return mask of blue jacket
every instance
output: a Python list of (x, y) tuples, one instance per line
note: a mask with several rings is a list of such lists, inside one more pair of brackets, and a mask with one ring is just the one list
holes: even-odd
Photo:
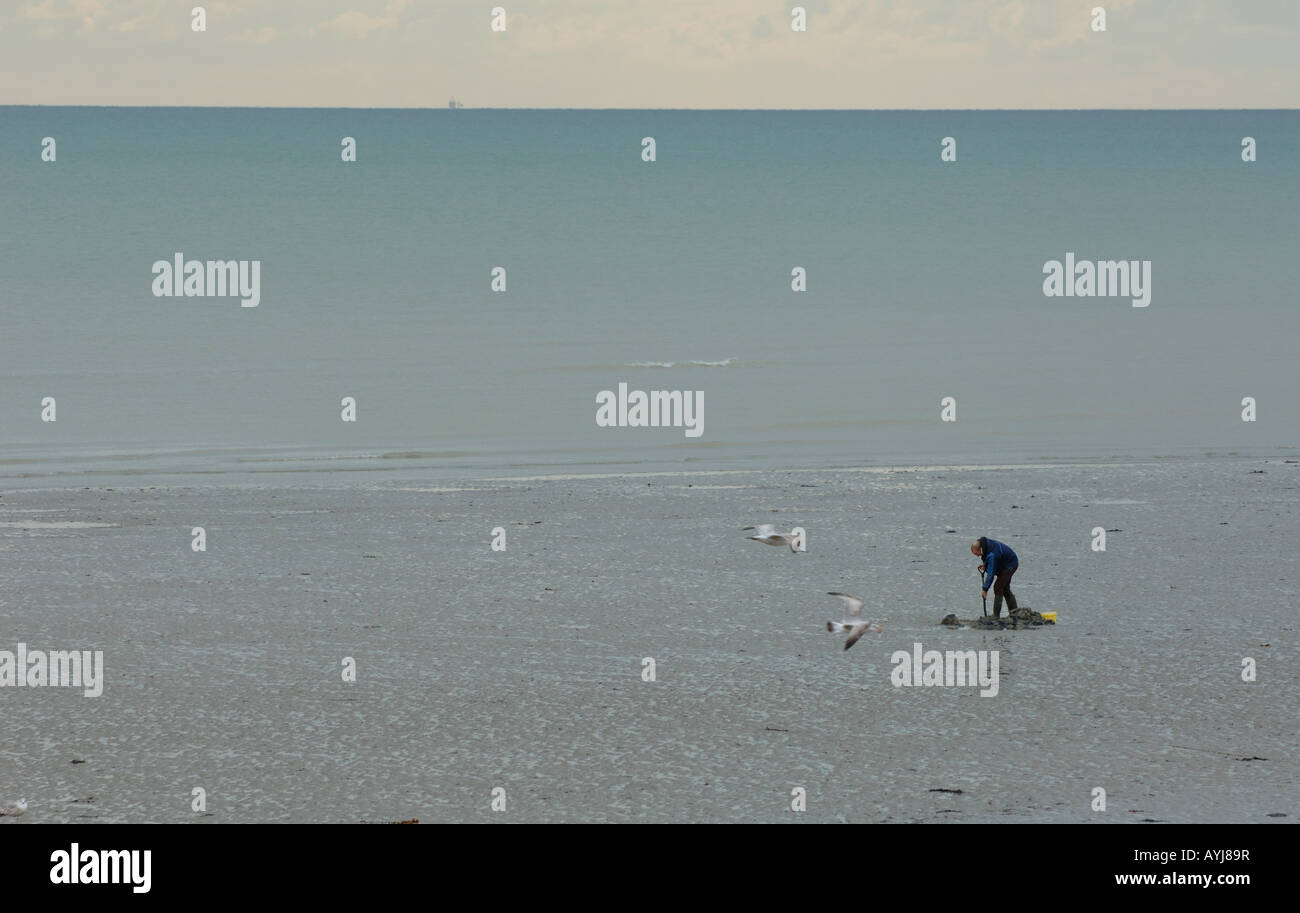
[(987, 590), (991, 588), (997, 573), (1008, 570), (1014, 570), (1018, 568), (1018, 558), (1015, 552), (1007, 545), (991, 538), (986, 538), (988, 552), (985, 559), (986, 570), (982, 589)]

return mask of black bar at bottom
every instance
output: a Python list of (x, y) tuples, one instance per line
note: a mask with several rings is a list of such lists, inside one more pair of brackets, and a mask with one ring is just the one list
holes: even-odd
[[(0, 826), (0, 879), (9, 898), (54, 895), (227, 899), (291, 896), (297, 901), (375, 900), (407, 888), (430, 900), (472, 884), (492, 892), (517, 888), (537, 900), (551, 894), (602, 901), (672, 900), (691, 883), (730, 896), (819, 886), (824, 890), (930, 892), (997, 890), (998, 898), (1060, 898), (1062, 893), (1185, 897), (1190, 890), (1228, 902), (1259, 886), (1278, 890), (1295, 882), (1282, 871), (1294, 833), (1284, 826), (1232, 825), (1169, 825), (1154, 827), (1059, 825), (869, 825), (794, 831), (769, 827), (653, 825), (614, 828), (571, 825), (544, 833), (526, 824), (521, 831), (473, 826), (353, 825), (13, 825)], [(79, 861), (73, 876), (70, 858), (75, 849)], [(116, 876), (117, 883), (85, 883)]]

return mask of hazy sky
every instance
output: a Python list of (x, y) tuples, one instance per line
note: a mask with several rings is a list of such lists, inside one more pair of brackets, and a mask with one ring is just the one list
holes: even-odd
[[(453, 95), (470, 107), (851, 108), (1300, 107), (1300, 0), (801, 0), (267, 0), (0, 0), (0, 104), (443, 107)], [(191, 31), (191, 9), (201, 4), (207, 12), (207, 32)], [(1106, 9), (1107, 32), (1095, 34), (1089, 26), (1095, 5)], [(791, 31), (791, 8), (807, 9), (808, 31)], [(495, 6), (507, 10), (507, 31), (490, 30)]]

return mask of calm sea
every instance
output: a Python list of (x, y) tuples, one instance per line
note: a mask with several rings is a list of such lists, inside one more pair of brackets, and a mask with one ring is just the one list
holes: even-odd
[[(1300, 112), (823, 112), (129, 109), (0, 107), (0, 480), (20, 485), (91, 471), (157, 476), (341, 468), (483, 473), (525, 467), (704, 468), (1095, 459), (1288, 452), (1300, 437), (1296, 347), (1300, 334)], [(1042, 265), (1069, 252), (1081, 259), (1151, 260), (1151, 305), (1135, 309), (1127, 298), (1045, 298)], [(633, 388), (704, 391), (704, 430), (597, 428), (595, 395), (623, 381)], [(152, 263), (185, 258), (261, 260), (261, 305), (243, 309), (236, 298), (154, 297)], [(940, 401), (955, 397), (957, 422), (940, 422)], [(356, 398), (357, 422), (340, 421), (341, 399)], [(358, 161), (341, 161), (341, 138), (355, 137)], [(1257, 140), (1258, 162), (1242, 162), (1241, 139)], [(1258, 422), (1240, 420), (1245, 396), (1257, 399)], [(57, 422), (41, 422), (42, 398), (55, 397)], [(41, 140), (57, 140), (57, 162), (41, 162)], [(957, 162), (940, 161), (941, 140), (956, 140)], [(793, 268), (807, 270), (807, 292), (791, 291)], [(655, 138), (657, 161), (642, 161), (642, 137)], [(491, 290), (493, 268), (506, 269), (506, 292)]]

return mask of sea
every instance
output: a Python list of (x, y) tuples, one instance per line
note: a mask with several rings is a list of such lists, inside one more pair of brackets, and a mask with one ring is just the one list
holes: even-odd
[[(463, 476), (557, 468), (578, 472), (988, 463), (1281, 454), (1298, 443), (1297, 309), (1300, 115), (1292, 111), (810, 111), (442, 110), (0, 107), (0, 482), (17, 487), (123, 476), (180, 482), (194, 474), (245, 481), (267, 472), (308, 481), (336, 471)], [(680, 428), (598, 427), (596, 395), (627, 388), (702, 392), (704, 433), (688, 438)], [(245, 309), (237, 298), (155, 296), (153, 263), (187, 259), (260, 261), (260, 303)], [(1149, 304), (1135, 308), (1130, 297), (1047, 297), (1044, 264), (1074, 259), (1149, 261)], [(344, 397), (355, 401), (355, 421), (342, 421)], [(1243, 161), (1243, 138), (1254, 140), (1256, 161)], [(1243, 421), (1244, 398), (1253, 397), (1256, 421)], [(45, 137), (55, 140), (55, 161), (42, 160)], [(355, 141), (356, 161), (344, 161), (344, 138)]]

